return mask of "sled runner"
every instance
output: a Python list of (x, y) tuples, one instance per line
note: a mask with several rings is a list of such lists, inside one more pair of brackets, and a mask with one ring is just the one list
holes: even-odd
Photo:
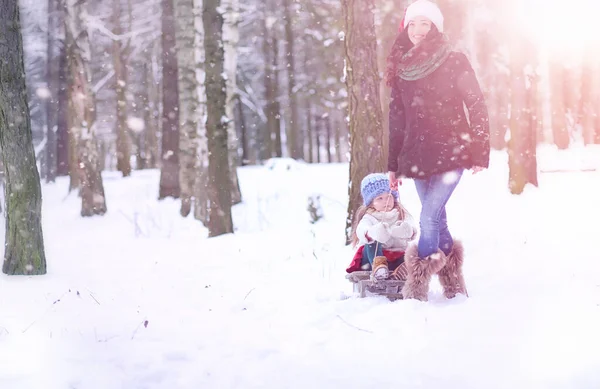
[(401, 292), (403, 286), (406, 281), (396, 280), (383, 280), (373, 281), (370, 279), (371, 271), (356, 271), (346, 275), (346, 277), (353, 285), (353, 291), (359, 295), (362, 298), (370, 296), (384, 296), (392, 301), (403, 298)]

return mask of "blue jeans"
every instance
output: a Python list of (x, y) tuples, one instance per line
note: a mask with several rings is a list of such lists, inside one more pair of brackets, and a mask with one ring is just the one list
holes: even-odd
[[(361, 268), (368, 264), (370, 265), (369, 270), (371, 270), (373, 265), (374, 259), (377, 256), (383, 256), (382, 244), (378, 244), (375, 240), (374, 242), (370, 243), (364, 245), (362, 259), (361, 264)], [(390, 271), (394, 270), (404, 261), (403, 256), (399, 259), (388, 263), (388, 267)]]
[(447, 256), (450, 253), (453, 246), (453, 240), (448, 228), (445, 206), (459, 182), (463, 173), (463, 169), (459, 169), (450, 172), (434, 175), (425, 179), (414, 179), (415, 185), (421, 202), (422, 208), (420, 216), (420, 225), (421, 233), (418, 244), (418, 254), (421, 259), (437, 252), (438, 248), (442, 250)]

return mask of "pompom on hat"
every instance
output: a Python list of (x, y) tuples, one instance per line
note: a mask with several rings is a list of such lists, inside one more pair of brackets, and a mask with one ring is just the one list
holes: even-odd
[(365, 206), (369, 206), (375, 198), (385, 193), (391, 193), (397, 202), (399, 196), (398, 192), (390, 188), (390, 183), (389, 179), (386, 174), (380, 173), (371, 173), (363, 178), (361, 185), (361, 194), (363, 198), (363, 203)]
[(442, 13), (439, 7), (434, 3), (428, 0), (417, 0), (408, 6), (405, 13), (404, 17), (401, 23), (401, 29), (405, 29), (412, 20), (419, 16), (425, 17), (430, 20), (437, 28), (441, 32), (443, 32), (444, 22), (444, 18)]

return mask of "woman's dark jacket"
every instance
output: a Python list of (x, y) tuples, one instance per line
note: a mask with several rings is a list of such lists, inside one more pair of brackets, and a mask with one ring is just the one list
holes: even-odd
[[(398, 176), (413, 178), (425, 178), (435, 174), (462, 168), (468, 169), (474, 166), (488, 167), (490, 150), (488, 114), (483, 95), (471, 65), (464, 54), (453, 51), (443, 64), (431, 74), (415, 81), (398, 80), (392, 85), (389, 121), (389, 147), (388, 170), (396, 172)], [(467, 120), (463, 106), (463, 101), (468, 111), (470, 124)]]

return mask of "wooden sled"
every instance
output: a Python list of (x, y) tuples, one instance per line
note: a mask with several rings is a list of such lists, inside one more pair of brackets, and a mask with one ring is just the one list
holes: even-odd
[(356, 271), (346, 275), (346, 279), (353, 283), (353, 291), (359, 295), (362, 298), (370, 296), (384, 296), (392, 301), (403, 298), (401, 291), (405, 281), (395, 280), (387, 280), (371, 281), (370, 277), (371, 273), (370, 271)]

